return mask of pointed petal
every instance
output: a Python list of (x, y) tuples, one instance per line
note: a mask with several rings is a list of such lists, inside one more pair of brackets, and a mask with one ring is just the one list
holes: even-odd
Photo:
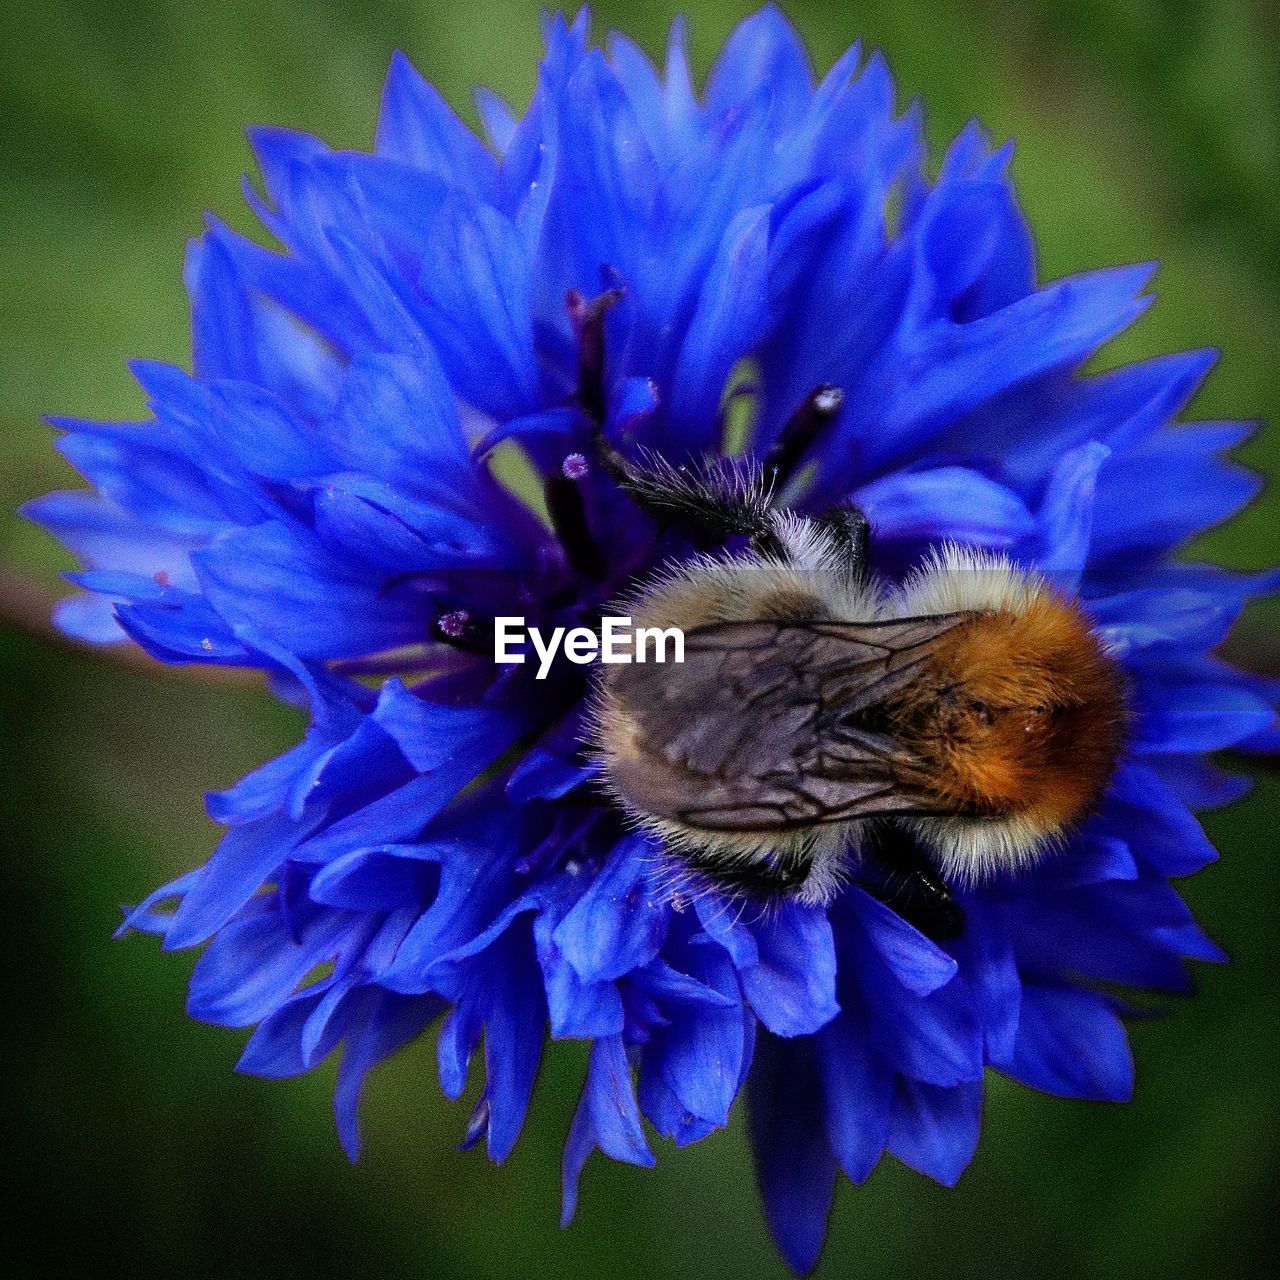
[(821, 1029), (815, 1040), (825, 1102), (825, 1123), (828, 1142), (846, 1176), (857, 1185), (865, 1181), (877, 1164), (888, 1139), (889, 1106), (893, 1091), (893, 1074), (877, 1055), (866, 1024), (843, 1014)]
[(1026, 985), (1023, 992), (1021, 1020), (1012, 1056), (997, 1064), (1018, 1079), (1038, 1089), (1063, 1096), (1098, 1100), (1125, 1101), (1132, 1095), (1134, 1066), (1123, 1023), (1103, 997), (1072, 988)]
[(647, 839), (639, 835), (621, 843), (609, 861), (555, 931), (555, 942), (582, 978), (588, 981), (613, 980), (647, 963), (657, 955), (665, 933), (668, 909), (650, 889), (648, 870), (653, 851)]
[(856, 886), (848, 890), (849, 900), (868, 939), (899, 982), (909, 990), (919, 995), (925, 995), (946, 984), (957, 972), (957, 962), (889, 907)]
[(836, 1162), (827, 1141), (823, 1122), (822, 1087), (810, 1040), (784, 1041), (764, 1036), (748, 1084), (750, 1134), (757, 1176), (771, 1233), (790, 1267), (803, 1276), (816, 1266), (825, 1238), (836, 1178)]
[(494, 159), (442, 98), (439, 92), (417, 72), (405, 55), (398, 50), (393, 54), (384, 89), (376, 137), (376, 152), (446, 179), (449, 183), (483, 197), (492, 191), (497, 173)]
[(900, 1079), (892, 1107), (888, 1145), (891, 1152), (910, 1167), (948, 1187), (955, 1185), (976, 1151), (981, 1125), (982, 1085), (980, 1081), (945, 1088)]

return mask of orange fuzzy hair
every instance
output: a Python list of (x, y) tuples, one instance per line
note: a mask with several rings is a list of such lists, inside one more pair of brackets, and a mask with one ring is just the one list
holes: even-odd
[(1002, 609), (980, 613), (943, 638), (926, 670), (887, 709), (893, 734), (919, 757), (930, 787), (956, 814), (1016, 818), (1041, 838), (1054, 839), (1087, 814), (1110, 779), (1121, 747), (1125, 721), (1124, 700), (1118, 669), (1074, 603), (1044, 591), (1027, 600), (1017, 611)]

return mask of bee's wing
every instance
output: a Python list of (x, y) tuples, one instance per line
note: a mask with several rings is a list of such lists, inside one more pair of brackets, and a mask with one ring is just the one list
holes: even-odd
[(883, 622), (746, 622), (715, 624), (686, 632), (683, 664), (617, 667), (611, 677), (611, 692), (636, 727), (639, 750), (621, 753), (612, 762), (613, 781), (625, 798), (642, 811), (707, 830), (732, 831), (781, 830), (875, 815), (931, 812), (932, 800), (916, 760), (890, 737), (859, 725), (856, 718), (912, 679), (940, 638), (971, 614), (954, 614)]

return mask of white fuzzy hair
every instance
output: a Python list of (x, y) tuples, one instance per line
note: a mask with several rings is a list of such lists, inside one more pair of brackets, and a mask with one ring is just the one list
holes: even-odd
[[(767, 615), (767, 601), (784, 596), (811, 598), (817, 611), (836, 619), (861, 621), (983, 611), (1023, 613), (1050, 589), (1039, 575), (1017, 568), (1006, 556), (949, 542), (934, 549), (900, 587), (890, 590), (873, 581), (854, 578), (833, 535), (813, 520), (786, 511), (769, 513), (786, 559), (745, 552), (730, 556), (703, 555), (667, 567), (620, 607), (648, 624), (681, 625), (678, 613), (694, 599), (700, 622), (749, 621)], [(800, 902), (822, 904), (834, 898), (858, 861), (864, 821), (840, 823), (802, 833), (705, 834), (633, 809), (609, 787), (606, 767), (602, 779), (634, 825), (659, 838), (670, 852), (662, 857), (659, 882), (671, 898), (690, 898), (706, 891), (703, 876), (689, 870), (679, 857), (681, 849), (713, 850), (730, 865), (761, 863), (780, 846), (794, 851), (802, 839), (810, 858), (810, 874), (790, 895)], [(1041, 830), (1023, 817), (977, 818), (950, 816), (902, 820), (948, 879), (961, 887), (1028, 868), (1054, 847), (1060, 835)], [(596, 742), (611, 712), (598, 683), (590, 715)], [(671, 467), (663, 482), (688, 485), (690, 477)], [(759, 497), (759, 477), (741, 482)], [(597, 762), (606, 766), (607, 751), (595, 751)]]
[[(985, 549), (968, 547), (949, 542), (933, 549), (885, 605), (889, 615), (904, 617), (975, 611), (991, 611), (1022, 614), (1048, 593), (1049, 587), (1041, 575), (1018, 568), (1005, 556)], [(1030, 868), (1061, 841), (1061, 833), (1042, 830), (1023, 816), (995, 817), (948, 816), (913, 819), (906, 824), (924, 847), (932, 852), (943, 875), (958, 886), (968, 887), (999, 874), (1016, 873)]]
[(948, 542), (930, 550), (925, 559), (890, 598), (888, 612), (890, 616), (905, 617), (976, 611), (1023, 613), (1047, 592), (1047, 585), (1040, 575), (1017, 568), (1007, 557), (991, 551)]

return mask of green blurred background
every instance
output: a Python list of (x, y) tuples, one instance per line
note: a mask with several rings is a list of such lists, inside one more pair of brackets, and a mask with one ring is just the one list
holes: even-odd
[[(578, 1045), (551, 1052), (523, 1142), (504, 1168), (452, 1151), (468, 1110), (439, 1096), (430, 1037), (382, 1068), (367, 1091), (364, 1158), (354, 1169), (340, 1157), (328, 1113), (331, 1070), (279, 1084), (233, 1075), (241, 1035), (188, 1022), (181, 1009), (190, 956), (161, 957), (152, 940), (109, 941), (119, 906), (204, 857), (215, 836), (198, 799), (292, 742), (300, 725), (256, 690), (133, 672), (7, 627), (0, 635), (0, 826), (6, 906), (4, 1102), (10, 1118), (7, 1272), (227, 1276), (782, 1276), (757, 1208), (741, 1123), (685, 1153), (663, 1148), (656, 1172), (591, 1162), (576, 1226), (558, 1231), (559, 1152), (584, 1061)], [(9, 596), (69, 565), (48, 539), (11, 514), (17, 503), (69, 480), (39, 415), (127, 416), (141, 407), (123, 360), (138, 353), (185, 362), (188, 342), (180, 270), (183, 246), (209, 208), (245, 228), (237, 182), (250, 163), (242, 128), (250, 122), (297, 126), (344, 147), (369, 145), (385, 63), (400, 46), (470, 119), (469, 86), (485, 82), (521, 104), (530, 90), (539, 41), (532, 0), (449, 7), (393, 0), (343, 6), (312, 0), (10, 4), (0, 32), (0, 296), (0, 560)], [(1219, 345), (1224, 358), (1196, 406), (1199, 415), (1280, 419), (1280, 29), (1264, 0), (1043, 0), (1018, 6), (787, 3), (821, 69), (857, 36), (886, 51), (904, 95), (924, 97), (931, 141), (939, 147), (972, 115), (1019, 143), (1014, 171), (1039, 238), (1045, 278), (1099, 265), (1159, 258), (1158, 306), (1106, 355), (1109, 364), (1171, 349)], [(1274, 1258), (1278, 1127), (1276, 781), (1263, 778), (1252, 799), (1207, 822), (1225, 857), (1186, 888), (1198, 915), (1236, 962), (1202, 973), (1199, 997), (1132, 1031), (1140, 1073), (1136, 1101), (1121, 1107), (1059, 1102), (993, 1079), (979, 1156), (957, 1190), (943, 1191), (887, 1160), (865, 1188), (840, 1187), (821, 1276), (1205, 1276), (1267, 1274)], [(1200, 550), (1226, 563), (1254, 569), (1277, 561), (1280, 500), (1271, 492)], [(596, 5), (596, 31), (620, 26), (656, 53), (677, 4)], [(700, 74), (746, 4), (690, 3), (692, 53)], [(1247, 617), (1240, 646), (1274, 657), (1274, 611)], [(1258, 469), (1280, 468), (1280, 431), (1272, 428), (1241, 452)]]

